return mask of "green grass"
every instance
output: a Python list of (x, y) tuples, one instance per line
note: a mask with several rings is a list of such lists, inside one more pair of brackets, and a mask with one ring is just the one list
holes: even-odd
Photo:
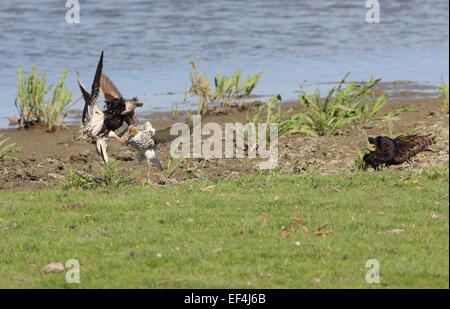
[[(147, 187), (125, 187), (109, 190), (66, 191), (56, 190), (16, 193), (4, 192), (0, 194), (0, 288), (448, 288), (449, 247), (448, 214), (448, 170), (412, 176), (407, 182), (401, 180), (405, 175), (394, 171), (368, 172), (322, 176), (275, 173), (253, 175), (226, 182), (184, 184), (178, 187), (153, 188)], [(81, 284), (65, 284), (65, 273), (40, 275), (40, 268), (51, 262), (62, 262), (74, 258), (81, 262)], [(365, 262), (375, 258), (381, 263), (381, 284), (368, 284), (365, 280)], [(297, 230), (283, 238), (281, 230), (294, 224)], [(293, 217), (302, 218), (308, 227), (307, 231), (294, 222)], [(331, 233), (319, 237), (313, 231), (328, 223), (321, 231)], [(393, 229), (404, 229), (402, 234), (387, 233)], [(207, 186), (215, 187), (202, 191)]]

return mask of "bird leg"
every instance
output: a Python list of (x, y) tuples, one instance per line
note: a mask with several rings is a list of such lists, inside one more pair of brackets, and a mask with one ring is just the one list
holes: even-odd
[(142, 179), (143, 175), (144, 177), (145, 172), (141, 173), (138, 174), (140, 175), (137, 175), (135, 180), (136, 184), (141, 185)]
[(138, 185), (142, 184), (141, 183), (142, 175), (138, 175), (135, 180), (135, 183)]
[(411, 177), (413, 170), (413, 165), (411, 161), (408, 161), (408, 174), (407, 178), (409, 179)]
[(408, 171), (408, 175), (404, 178), (401, 180), (405, 181), (410, 179), (413, 171), (413, 163), (412, 165), (411, 161), (407, 161)]
[(117, 136), (116, 139), (119, 143), (123, 145), (127, 143), (128, 139), (128, 134), (127, 134), (128, 132), (122, 137)]
[(122, 137), (123, 140), (128, 141), (130, 132), (130, 127), (128, 127), (128, 128), (124, 133)]
[(127, 142), (127, 137), (125, 138), (119, 137), (114, 131), (110, 131), (108, 135), (108, 137), (112, 137), (116, 139), (119, 143), (123, 145), (124, 144)]
[(147, 174), (147, 180), (148, 184), (150, 184), (151, 168), (150, 162), (151, 161), (147, 160), (148, 169)]
[(116, 139), (119, 143), (123, 145), (126, 144), (127, 140), (123, 138), (119, 137), (116, 137)]

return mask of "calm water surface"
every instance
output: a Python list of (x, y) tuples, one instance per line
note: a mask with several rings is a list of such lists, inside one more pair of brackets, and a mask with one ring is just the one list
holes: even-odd
[(322, 82), (337, 81), (348, 71), (352, 71), (351, 80), (367, 80), (373, 73), (387, 81), (410, 80), (422, 83), (436, 84), (443, 75), (448, 82), (449, 42), (449, 2), (440, 0), (399, 0), (381, 1), (381, 24), (367, 24), (364, 17), (366, 13), (365, 0), (298, 0), (236, 1), (223, 0), (205, 1), (195, 0), (81, 1), (81, 24), (69, 24), (65, 22), (66, 9), (64, 1), (1, 0), (0, 5), (0, 127), (7, 126), (4, 117), (17, 115), (14, 105), (17, 89), (17, 68), (20, 64), (27, 73), (36, 63), (40, 72), (47, 71), (49, 81), (55, 81), (64, 69), (71, 71), (66, 84), (79, 97), (79, 91), (76, 84), (75, 71), (79, 71), (86, 84), (91, 83), (100, 52), (105, 49), (104, 70), (115, 82), (125, 96), (138, 96), (145, 104), (144, 111), (168, 110), (176, 103), (182, 103), (184, 90), (189, 86), (189, 60), (195, 59), (201, 71), (212, 75), (217, 72), (230, 73), (240, 66), (245, 74), (264, 72), (263, 79), (254, 92), (267, 95), (281, 93), (285, 99), (294, 99), (299, 88), (316, 88)]

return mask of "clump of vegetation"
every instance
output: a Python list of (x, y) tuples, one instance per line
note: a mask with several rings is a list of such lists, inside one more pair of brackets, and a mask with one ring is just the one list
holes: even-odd
[(63, 181), (63, 185), (64, 189), (81, 189), (86, 190), (93, 189), (99, 186), (101, 182), (96, 177), (92, 175), (92, 172), (90, 168), (84, 168), (83, 170), (79, 170), (71, 169), (68, 176), (66, 180)]
[(184, 157), (177, 159), (174, 158), (170, 152), (169, 153), (166, 162), (166, 168), (164, 172), (166, 178), (168, 179), (174, 176), (180, 169), (181, 171), (181, 166), (185, 163), (188, 158), (189, 157)]
[(69, 71), (64, 71), (57, 84), (54, 90), (52, 97), (45, 103), (43, 117), (45, 122), (47, 126), (48, 131), (53, 131), (62, 125), (62, 121), (67, 115), (68, 109), (75, 103), (72, 103), (72, 93), (65, 88), (64, 83), (66, 77)]
[(258, 111), (251, 119), (247, 111), (247, 117), (248, 121), (254, 123), (257, 127), (258, 123), (264, 123), (268, 124), (273, 123), (280, 123), (282, 116), (281, 104), (282, 100), (281, 96), (278, 94), (265, 102), (265, 103), (260, 105)]
[(62, 120), (67, 116), (67, 110), (76, 102), (72, 102), (72, 93), (68, 91), (64, 85), (64, 82), (68, 72), (64, 71), (56, 85), (50, 98), (46, 100), (46, 96), (52, 89), (53, 85), (47, 86), (46, 81), (46, 72), (39, 76), (36, 66), (33, 67), (33, 71), (24, 79), (22, 68), (19, 65), (18, 72), (18, 95), (15, 101), (16, 107), (19, 113), (18, 125), (22, 127), (27, 128), (40, 123), (45, 123), (48, 131), (52, 132), (59, 128), (62, 124)]
[(368, 166), (367, 165), (364, 161), (363, 159), (364, 155), (368, 154), (369, 152), (368, 150), (364, 149), (363, 149), (359, 151), (358, 155), (354, 161), (352, 165), (352, 170), (355, 171), (362, 171), (367, 170)]
[(437, 87), (437, 91), (438, 95), (442, 98), (443, 102), (443, 111), (447, 113), (449, 113), (449, 86), (445, 83), (443, 79), (442, 78), (441, 84)]
[(190, 88), (187, 91), (186, 96), (196, 96), (199, 100), (199, 104), (198, 113), (207, 113), (209, 104), (224, 106), (229, 106), (232, 104), (237, 104), (250, 95), (262, 77), (262, 73), (254, 75), (250, 75), (244, 80), (242, 80), (242, 72), (238, 68), (232, 76), (222, 76), (220, 73), (216, 74), (214, 81), (214, 92), (211, 88), (211, 83), (208, 76), (199, 72), (194, 61), (190, 61), (193, 71), (190, 76), (191, 84)]
[(100, 172), (95, 175), (91, 168), (84, 168), (83, 170), (79, 170), (71, 169), (67, 178), (67, 179), (63, 181), (63, 185), (64, 189), (81, 189), (86, 190), (95, 189), (100, 187), (104, 187), (113, 188), (128, 184), (139, 175), (140, 171), (138, 171), (126, 176), (119, 176), (122, 174), (123, 170), (118, 167), (118, 162), (111, 162), (106, 165), (99, 167)]
[(2, 139), (3, 134), (0, 134), (0, 164), (2, 164), (5, 160), (10, 159), (16, 159), (15, 157), (11, 156), (12, 153), (16, 153), (21, 151), (23, 149), (22, 147), (18, 147), (15, 143), (6, 144), (9, 139), (10, 138)]
[(382, 79), (374, 80), (374, 76), (372, 76), (368, 84), (375, 83), (372, 87), (363, 93), (358, 103), (354, 105), (354, 114), (357, 115), (357, 121), (360, 126), (373, 121), (388, 120), (402, 113), (407, 112), (415, 112), (416, 110), (412, 109), (402, 108), (394, 110), (384, 114), (379, 115), (381, 110), (388, 102), (388, 96), (384, 93), (377, 95), (377, 92), (372, 88)]
[(199, 103), (198, 113), (201, 114), (205, 113), (208, 109), (208, 103), (212, 100), (213, 96), (210, 87), (210, 81), (208, 76), (203, 74), (199, 72), (194, 61), (189, 61), (193, 69), (193, 73), (190, 75), (191, 85), (187, 92), (188, 95), (192, 95), (198, 97)]
[(262, 73), (257, 74), (248, 76), (245, 80), (241, 82), (242, 71), (238, 68), (233, 75), (228, 77), (226, 76), (222, 76), (219, 72), (215, 77), (215, 86), (214, 99), (216, 104), (220, 104), (222, 106), (228, 106), (233, 103), (237, 103), (250, 95), (262, 77)]
[(403, 109), (399, 109), (383, 115), (379, 115), (380, 110), (385, 106), (388, 100), (386, 95), (377, 96), (373, 89), (381, 81), (372, 77), (369, 82), (361, 84), (353, 83), (349, 83), (344, 87), (348, 74), (339, 82), (338, 86), (331, 89), (325, 98), (322, 98), (319, 88), (313, 93), (308, 93), (302, 91), (299, 96), (299, 104), (307, 109), (307, 113), (299, 113), (292, 116), (283, 123), (285, 127), (286, 133), (302, 133), (314, 136), (332, 135), (337, 133), (344, 128), (352, 124), (357, 123), (361, 125), (371, 121), (389, 119), (401, 113), (414, 110)]
[(278, 136), (281, 136), (289, 132), (290, 128), (288, 122), (282, 120), (283, 118), (283, 114), (291, 112), (291, 109), (287, 111), (282, 111), (282, 97), (278, 94), (268, 100), (264, 103), (260, 105), (258, 111), (251, 118), (249, 114), (249, 109), (247, 112), (247, 121), (254, 124), (256, 130), (256, 134), (258, 134), (258, 124), (262, 123), (266, 123), (266, 137), (269, 138), (270, 136), (270, 124), (278, 124)]

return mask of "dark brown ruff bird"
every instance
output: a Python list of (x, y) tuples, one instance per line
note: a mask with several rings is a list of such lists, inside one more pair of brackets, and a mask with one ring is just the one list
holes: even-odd
[(143, 103), (139, 101), (137, 97), (130, 99), (124, 99), (122, 95), (118, 89), (110, 79), (104, 74), (102, 74), (100, 83), (102, 92), (104, 93), (105, 99), (105, 116), (106, 114), (105, 122), (109, 123), (110, 127), (117, 127), (117, 129), (125, 122), (129, 125), (133, 124), (136, 125), (138, 124), (134, 111), (136, 107), (140, 107), (143, 106)]
[(386, 136), (369, 137), (368, 140), (369, 144), (368, 148), (370, 152), (363, 157), (364, 162), (376, 170), (383, 166), (388, 166), (401, 164), (405, 162), (410, 162), (410, 160), (420, 152), (429, 150), (428, 147), (435, 143), (435, 137), (430, 134), (421, 136), (419, 135), (399, 136), (393, 139)]

